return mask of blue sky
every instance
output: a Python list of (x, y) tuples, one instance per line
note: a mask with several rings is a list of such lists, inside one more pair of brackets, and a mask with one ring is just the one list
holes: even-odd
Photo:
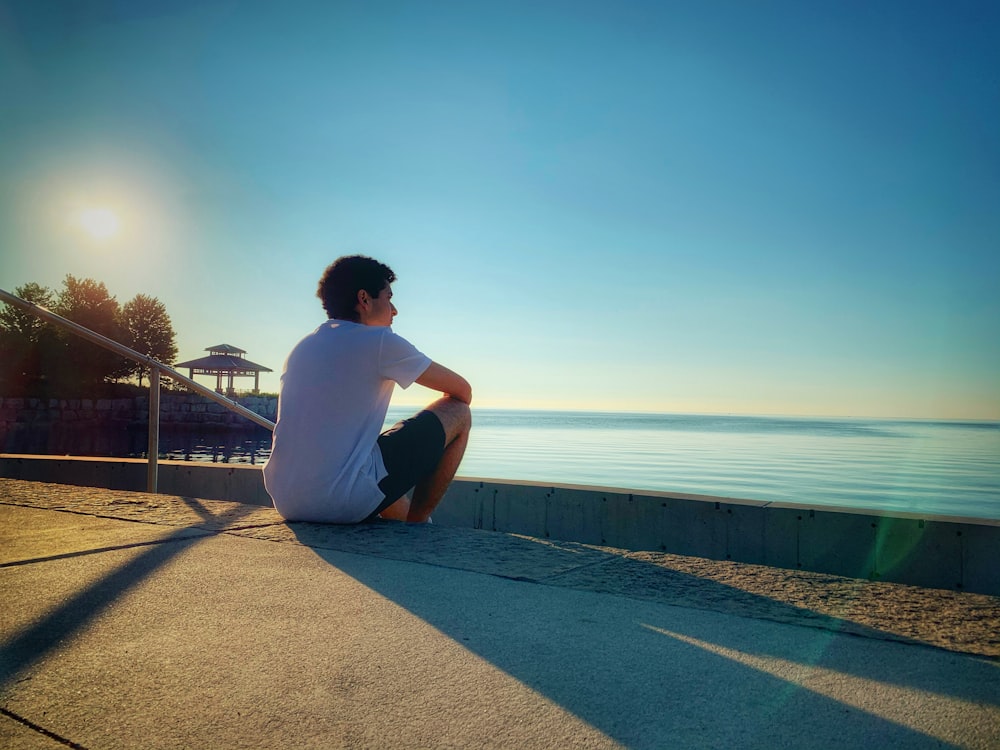
[[(138, 293), (157, 295), (173, 318), (182, 361), (225, 341), (276, 371), (261, 386), (274, 391), (284, 354), (324, 317), (313, 292), (322, 269), (338, 255), (359, 252), (381, 258), (396, 270), (397, 330), (433, 358), (469, 377), (481, 406), (1000, 419), (1000, 6), (994, 3), (844, 2), (477, 3), (473, 2), (0, 2), (0, 289), (35, 281), (57, 289), (66, 273), (101, 280), (122, 303)], [(88, 235), (73, 217), (85, 208), (106, 208), (121, 221), (118, 233), (101, 241)], [(418, 404), (432, 395), (412, 387), (396, 401)]]

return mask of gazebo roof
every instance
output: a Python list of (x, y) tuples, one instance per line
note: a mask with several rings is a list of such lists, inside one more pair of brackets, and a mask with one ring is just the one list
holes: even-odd
[(173, 366), (177, 368), (188, 368), (191, 379), (196, 375), (215, 376), (217, 381), (216, 391), (223, 394), (223, 379), (228, 381), (227, 393), (235, 396), (234, 379), (240, 377), (254, 377), (253, 393), (257, 393), (261, 372), (273, 372), (269, 368), (243, 358), (246, 351), (227, 344), (221, 344), (207, 349), (209, 356), (178, 363)]
[(175, 368), (185, 368), (219, 372), (243, 371), (272, 372), (271, 369), (238, 356), (213, 354), (209, 356), (176, 364)]

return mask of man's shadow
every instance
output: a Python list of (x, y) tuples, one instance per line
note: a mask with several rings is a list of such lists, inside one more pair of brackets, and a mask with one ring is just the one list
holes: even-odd
[[(619, 742), (631, 747), (664, 747), (684, 736), (699, 737), (702, 744), (721, 746), (794, 746), (806, 739), (834, 738), (843, 746), (868, 746), (874, 737), (889, 745), (912, 747), (949, 746), (892, 709), (866, 710), (864, 699), (851, 705), (804, 686), (768, 666), (777, 663), (799, 675), (817, 670), (863, 686), (888, 686), (899, 693), (915, 690), (950, 700), (1000, 706), (997, 664), (929, 648), (887, 642), (901, 638), (853, 624), (846, 636), (844, 621), (712, 581), (584, 545), (474, 530), (382, 522), (354, 527), (289, 523), (297, 540), (332, 565), (429, 624), (480, 657)], [(668, 595), (644, 598), (603, 594), (600, 581), (609, 577), (635, 579)], [(729, 617), (724, 613), (768, 612), (767, 620)], [(683, 606), (672, 606), (670, 592), (683, 592)], [(782, 623), (811, 625), (796, 629)]]

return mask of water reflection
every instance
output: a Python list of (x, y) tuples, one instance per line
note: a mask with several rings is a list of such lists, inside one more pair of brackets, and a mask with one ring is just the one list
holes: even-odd
[[(25, 454), (147, 458), (148, 434), (145, 426), (112, 426), (96, 427), (59, 423), (44, 426), (18, 425), (7, 433), (0, 445), (1, 452)], [(159, 437), (159, 459), (259, 465), (265, 462), (270, 453), (271, 432), (255, 425), (241, 429), (221, 429), (214, 430), (167, 427), (161, 426)]]
[[(259, 465), (264, 463), (270, 454), (271, 444), (271, 433), (265, 429), (245, 430), (230, 432), (197, 433), (193, 432), (160, 432), (160, 457), (165, 459), (204, 462)], [(146, 457), (144, 451), (140, 457)]]

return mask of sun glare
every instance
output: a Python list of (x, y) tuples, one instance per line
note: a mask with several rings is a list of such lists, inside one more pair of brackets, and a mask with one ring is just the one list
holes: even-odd
[(99, 241), (107, 240), (113, 237), (119, 232), (120, 222), (116, 213), (106, 208), (89, 208), (80, 211), (77, 217), (78, 222), (82, 229), (92, 238)]

